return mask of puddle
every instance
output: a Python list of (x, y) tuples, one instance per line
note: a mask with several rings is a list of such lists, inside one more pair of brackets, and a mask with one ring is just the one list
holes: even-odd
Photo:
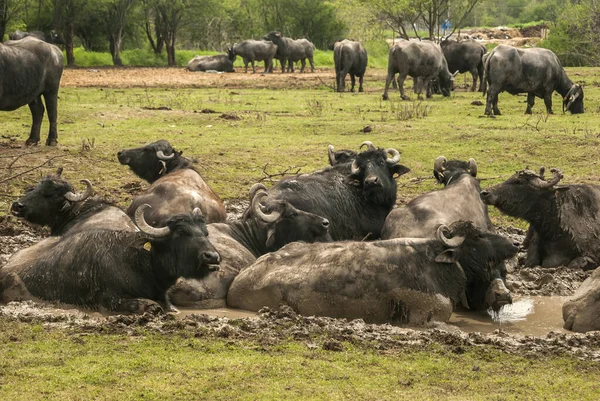
[(516, 299), (512, 305), (505, 306), (495, 317), (493, 312), (454, 312), (449, 323), (456, 326), (465, 332), (472, 332), (491, 333), (498, 328), (508, 333), (535, 336), (544, 336), (551, 331), (563, 333), (569, 333), (563, 329), (562, 305), (568, 297), (552, 296), (535, 296)]

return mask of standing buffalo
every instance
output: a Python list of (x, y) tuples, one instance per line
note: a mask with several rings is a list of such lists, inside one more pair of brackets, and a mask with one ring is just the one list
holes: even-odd
[(203, 71), (234, 72), (233, 61), (236, 59), (232, 49), (228, 49), (228, 54), (223, 54), (211, 56), (197, 56), (188, 62), (186, 67), (188, 71)]
[(269, 41), (246, 40), (239, 44), (235, 43), (232, 48), (233, 60), (239, 55), (243, 59), (244, 65), (244, 72), (247, 73), (248, 63), (251, 63), (254, 74), (256, 72), (255, 65), (255, 61), (264, 61), (265, 67), (264, 73), (272, 72), (272, 63), (277, 51), (277, 46)]
[(61, 177), (63, 168), (59, 168), (56, 174), (45, 177), (36, 186), (17, 201), (12, 204), (11, 212), (14, 216), (22, 218), (32, 223), (50, 227), (53, 236), (93, 229), (104, 229), (130, 231), (136, 231), (136, 226), (125, 212), (118, 207), (97, 197), (90, 198), (92, 191), (92, 185), (89, 180), (81, 180), (87, 187), (85, 192), (81, 194), (75, 193), (71, 184)]
[(517, 248), (512, 242), (498, 235), (476, 228), (469, 222), (455, 222), (449, 227), (439, 226), (436, 238), (426, 239), (405, 238), (371, 242), (348, 242), (307, 244), (295, 243), (287, 245), (280, 250), (262, 257), (239, 274), (231, 285), (228, 295), (228, 306), (256, 311), (265, 306), (277, 308), (282, 304), (288, 305), (301, 314), (353, 319), (359, 318), (375, 323), (388, 322), (423, 324), (432, 320), (448, 321), (453, 305), (460, 304), (473, 309), (485, 309), (489, 306), (498, 311), (503, 305), (512, 302), (511, 296), (499, 276), (496, 266), (516, 254)]
[(18, 40), (22, 39), (26, 37), (33, 37), (51, 44), (60, 44), (64, 45), (65, 43), (64, 39), (58, 34), (52, 30), (49, 35), (44, 34), (44, 32), (40, 31), (33, 31), (29, 32), (17, 30), (8, 36), (10, 40)]
[(363, 92), (363, 79), (367, 67), (368, 61), (367, 53), (363, 45), (359, 42), (344, 39), (343, 41), (334, 43), (334, 60), (336, 76), (336, 88), (338, 92), (344, 92), (345, 88), (345, 79), (347, 74), (350, 74), (351, 82), (351, 92), (354, 92), (355, 82), (355, 78), (359, 77), (359, 92)]
[(46, 145), (57, 146), (57, 108), (58, 92), (63, 69), (63, 56), (61, 50), (57, 47), (39, 40), (33, 37), (27, 37), (21, 40), (9, 41), (0, 45), (0, 111), (12, 111), (25, 105), (29, 105), (33, 121), (30, 134), (25, 145), (38, 145), (40, 138), (40, 131), (44, 113), (43, 96), (46, 104), (50, 126)]
[(226, 221), (226, 212), (222, 201), (211, 189), (187, 159), (181, 156), (182, 152), (177, 152), (166, 140), (160, 140), (145, 146), (119, 151), (117, 156), (121, 164), (128, 165), (137, 176), (149, 182), (151, 186), (142, 194), (136, 197), (127, 211), (131, 217), (141, 204), (149, 204), (153, 207), (147, 218), (152, 225), (159, 226), (165, 223), (170, 216), (188, 213), (198, 207), (209, 223)]
[(179, 277), (202, 278), (218, 268), (219, 256), (208, 240), (204, 219), (199, 214), (174, 216), (167, 221), (166, 227), (160, 228), (151, 227), (145, 222), (143, 214), (148, 205), (142, 205), (136, 212), (136, 220), (141, 232), (102, 230), (89, 230), (71, 234), (55, 239), (51, 251), (37, 254), (30, 252), (17, 252), (0, 271), (0, 294), (3, 302), (30, 299), (38, 299), (118, 312), (141, 313), (148, 311), (158, 311), (168, 307), (166, 293)]
[(431, 94), (427, 89), (431, 80), (438, 78), (441, 90), (444, 96), (450, 96), (451, 91), (454, 78), (458, 72), (457, 70), (453, 75), (449, 72), (446, 60), (439, 45), (428, 41), (401, 41), (390, 48), (388, 62), (388, 71), (383, 98), (384, 100), (388, 100), (388, 92), (389, 86), (395, 79), (395, 75), (398, 74), (397, 81), (402, 100), (411, 100), (404, 92), (404, 81), (409, 74), (415, 82), (415, 86), (416, 92), (420, 95), (423, 88), (426, 88), (428, 98)]
[(563, 97), (563, 111), (568, 110), (573, 114), (584, 113), (584, 107), (583, 99), (584, 95), (583, 90), (580, 85), (574, 84), (567, 76), (557, 56), (550, 50), (541, 48), (519, 49), (506, 45), (498, 45), (485, 60), (484, 69), (484, 95), (487, 89), (486, 115), (501, 115), (498, 105), (498, 94), (504, 91), (514, 95), (521, 93), (528, 93), (526, 113), (531, 115), (536, 96), (543, 99), (546, 107), (547, 113), (552, 114), (552, 95), (555, 90)]
[(193, 306), (197, 308), (218, 308), (226, 306), (226, 296), (230, 285), (241, 269), (250, 265), (260, 256), (278, 249), (289, 242), (300, 241), (313, 242), (319, 240), (328, 240), (327, 234), (329, 223), (325, 218), (296, 209), (286, 201), (267, 201), (266, 196), (266, 188), (261, 184), (255, 184), (250, 191), (251, 195), (251, 208), (254, 212), (252, 217), (229, 223), (215, 223), (207, 225), (210, 241), (221, 256), (220, 271), (201, 280), (179, 280), (169, 292), (169, 300), (176, 306)]
[(529, 170), (519, 171), (503, 183), (491, 187), (481, 192), (481, 198), (486, 204), (494, 206), (507, 215), (523, 219), (531, 224), (526, 239), (527, 255), (526, 266), (556, 267), (562, 265), (585, 268), (596, 268), (600, 262), (600, 187), (595, 185), (557, 185), (564, 175), (558, 170), (552, 168), (553, 177), (549, 180), (544, 179), (544, 167), (539, 174)]
[(480, 90), (483, 91), (483, 77), (484, 69), (482, 57), (487, 51), (485, 46), (474, 40), (468, 40), (459, 42), (452, 40), (443, 40), (440, 44), (444, 55), (447, 62), (449, 71), (457, 71), (460, 73), (470, 72), (473, 79), (473, 84), (470, 91), (476, 91), (478, 78), (480, 85)]
[(306, 65), (306, 59), (308, 59), (311, 66), (311, 72), (314, 72), (314, 55), (315, 45), (306, 39), (302, 39), (294, 40), (284, 36), (279, 32), (273, 31), (265, 35), (263, 39), (274, 43), (277, 47), (276, 58), (280, 61), (283, 73), (285, 72), (286, 60), (288, 64), (287, 72), (294, 72), (294, 62), (301, 61), (302, 66), (300, 72), (303, 73)]

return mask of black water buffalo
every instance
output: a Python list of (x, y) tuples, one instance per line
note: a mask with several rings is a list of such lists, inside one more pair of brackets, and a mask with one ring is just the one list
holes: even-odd
[(339, 164), (344, 164), (352, 161), (357, 157), (357, 152), (350, 150), (343, 150), (335, 151), (334, 146), (330, 144), (328, 147), (328, 156), (330, 165), (333, 166)]
[(28, 37), (24, 39), (0, 43), (0, 111), (13, 111), (25, 105), (29, 105), (33, 121), (29, 137), (25, 145), (38, 145), (40, 138), (40, 131), (44, 113), (43, 96), (46, 106), (50, 127), (46, 145), (57, 146), (57, 108), (58, 92), (63, 69), (63, 56), (61, 50), (57, 47), (32, 37)]
[(207, 225), (210, 241), (221, 256), (220, 271), (202, 280), (181, 279), (169, 292), (169, 299), (176, 306), (193, 306), (197, 308), (220, 308), (226, 306), (226, 297), (229, 286), (240, 270), (250, 265), (260, 256), (278, 249), (288, 243), (296, 241), (313, 242), (319, 240), (329, 240), (328, 233), (329, 222), (324, 218), (296, 209), (286, 201), (267, 201), (266, 196), (266, 188), (259, 183), (251, 188), (251, 207), (254, 211), (253, 217), (249, 217), (242, 220), (228, 223), (215, 223)]
[(326, 316), (351, 319), (360, 318), (370, 322), (391, 322), (421, 324), (434, 320), (448, 321), (453, 305), (461, 304), (472, 309), (485, 309), (489, 306), (497, 310), (512, 300), (510, 293), (503, 284), (495, 267), (504, 260), (515, 255), (518, 250), (509, 239), (474, 227), (470, 222), (455, 222), (450, 227), (440, 226), (436, 238), (426, 239), (403, 238), (370, 242), (347, 242), (307, 244), (293, 243), (260, 258), (236, 277), (228, 292), (228, 306), (256, 311), (265, 306), (277, 308), (282, 304), (288, 305), (301, 314)]
[(277, 47), (275, 58), (281, 62), (282, 73), (285, 73), (286, 62), (288, 63), (287, 68), (287, 72), (294, 72), (294, 62), (301, 61), (302, 66), (300, 72), (303, 73), (306, 65), (306, 59), (308, 59), (311, 67), (311, 71), (314, 72), (314, 53), (315, 45), (306, 39), (301, 39), (295, 40), (284, 36), (279, 32), (272, 31), (264, 36), (263, 39), (274, 43)]
[(382, 232), (382, 239), (399, 238), (430, 238), (435, 235), (437, 227), (441, 224), (447, 225), (460, 220), (471, 221), (476, 227), (484, 229), (492, 229), (492, 225), (488, 215), (487, 205), (482, 202), (480, 198), (481, 187), (477, 176), (477, 166), (475, 160), (470, 158), (468, 162), (453, 160), (448, 161), (444, 156), (439, 156), (434, 163), (434, 175), (437, 181), (445, 186), (443, 189), (426, 193), (416, 197), (405, 206), (392, 210), (386, 219)]
[(539, 174), (530, 170), (519, 171), (503, 183), (492, 186), (481, 192), (481, 198), (486, 204), (494, 206), (505, 214), (526, 220), (530, 225), (525, 244), (527, 251), (526, 266), (554, 267), (562, 265), (585, 268), (596, 268), (600, 262), (600, 187), (595, 185), (557, 185), (564, 175), (558, 170), (552, 168), (553, 177), (547, 181), (544, 177), (544, 167)]
[(351, 92), (354, 92), (355, 82), (357, 76), (359, 80), (359, 92), (363, 92), (363, 79), (367, 67), (368, 61), (367, 53), (364, 47), (360, 42), (344, 39), (343, 41), (334, 43), (334, 60), (336, 76), (336, 88), (337, 92), (344, 92), (345, 88), (345, 79), (347, 74), (350, 74), (351, 82)]
[(49, 35), (44, 34), (44, 32), (40, 31), (33, 31), (29, 32), (25, 31), (17, 30), (8, 36), (10, 40), (18, 40), (22, 39), (26, 37), (33, 37), (51, 44), (60, 44), (64, 45), (65, 43), (64, 38), (58, 34), (54, 30), (50, 31)]
[(565, 322), (564, 327), (566, 329), (578, 332), (596, 331), (600, 330), (600, 269), (596, 269), (591, 276), (586, 279), (572, 297), (571, 297), (564, 303), (562, 308), (563, 318)]
[(208, 240), (206, 225), (202, 216), (196, 213), (171, 217), (164, 228), (151, 227), (145, 222), (143, 214), (148, 205), (142, 205), (136, 212), (136, 220), (141, 232), (102, 230), (89, 230), (67, 235), (56, 239), (51, 252), (35, 254), (31, 252), (17, 252), (0, 271), (0, 292), (3, 302), (31, 299), (37, 299), (81, 306), (96, 309), (134, 313), (142, 313), (146, 311), (158, 311), (168, 307), (166, 293), (179, 277), (202, 278), (218, 268), (219, 256)]
[(234, 56), (234, 61), (236, 56), (242, 57), (244, 64), (244, 72), (247, 73), (248, 63), (251, 63), (253, 72), (254, 74), (256, 72), (255, 61), (264, 61), (265, 67), (264, 73), (272, 72), (272, 63), (277, 51), (277, 46), (269, 41), (246, 40), (239, 44), (235, 43), (232, 47), (232, 51)]
[(235, 71), (233, 65), (235, 58), (235, 56), (232, 49), (228, 49), (228, 54), (224, 54), (209, 56), (197, 56), (190, 60), (186, 66), (187, 70), (192, 72), (199, 71), (203, 72), (206, 71), (233, 72)]
[(483, 89), (483, 76), (484, 68), (482, 59), (487, 50), (485, 46), (474, 40), (467, 40), (459, 42), (452, 40), (443, 40), (440, 45), (447, 62), (449, 71), (457, 71), (460, 73), (470, 72), (473, 79), (473, 84), (470, 91), (476, 91), (478, 78), (481, 92)]
[(119, 151), (117, 155), (120, 163), (124, 165), (128, 165), (137, 176), (149, 182), (151, 186), (142, 194), (135, 197), (127, 212), (131, 217), (141, 204), (150, 204), (153, 208), (146, 217), (150, 224), (157, 226), (164, 224), (171, 215), (189, 213), (197, 207), (201, 210), (208, 223), (226, 221), (226, 212), (221, 199), (217, 196), (193, 167), (189, 160), (181, 156), (183, 152), (177, 152), (166, 140), (160, 140), (139, 148), (135, 148)]
[(501, 115), (498, 105), (498, 94), (504, 91), (514, 95), (520, 93), (528, 93), (526, 113), (531, 115), (536, 96), (543, 99), (548, 113), (552, 115), (552, 95), (555, 90), (563, 97), (563, 111), (568, 110), (573, 114), (584, 113), (584, 94), (581, 86), (572, 82), (568, 77), (556, 55), (550, 50), (542, 48), (521, 49), (505, 45), (499, 45), (489, 53), (484, 65), (484, 95), (487, 90), (487, 97), (485, 115)]
[[(386, 217), (395, 204), (397, 188), (395, 179), (411, 170), (399, 163), (401, 154), (395, 149), (376, 149), (371, 142), (367, 142), (369, 149), (358, 154), (352, 162), (337, 165), (310, 173), (285, 178), (269, 189), (269, 199), (285, 200), (298, 209), (321, 216), (329, 220), (331, 224), (330, 233), (333, 240), (359, 240), (368, 237), (374, 239), (379, 237)], [(393, 156), (388, 159), (388, 154)]]
[(84, 193), (80, 194), (75, 193), (71, 184), (61, 176), (63, 168), (59, 168), (55, 174), (46, 176), (38, 183), (36, 187), (26, 192), (24, 196), (12, 204), (11, 213), (15, 216), (36, 224), (49, 227), (53, 236), (93, 229), (105, 229), (131, 231), (136, 231), (136, 227), (132, 220), (123, 210), (109, 202), (97, 197), (89, 197), (92, 193), (92, 183), (88, 180), (81, 180), (87, 187)]
[[(439, 45), (428, 41), (401, 41), (390, 48), (388, 62), (388, 72), (383, 97), (384, 100), (388, 100), (388, 92), (389, 86), (395, 79), (395, 75), (398, 74), (397, 81), (402, 100), (411, 100), (404, 92), (404, 81), (409, 74), (415, 82), (416, 93), (420, 96), (421, 92), (423, 88), (428, 88), (431, 80), (437, 78), (443, 95), (449, 97), (451, 91), (454, 78), (458, 72), (457, 70), (454, 74), (450, 73), (446, 60)], [(431, 93), (427, 90), (428, 98)]]

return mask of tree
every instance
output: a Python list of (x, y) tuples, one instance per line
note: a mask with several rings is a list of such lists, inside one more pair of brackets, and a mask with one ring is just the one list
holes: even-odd
[(155, 54), (161, 54), (164, 46), (164, 38), (162, 37), (161, 28), (160, 16), (155, 7), (156, 0), (141, 0), (141, 7), (140, 9), (142, 13), (142, 27)]
[(128, 21), (128, 16), (136, 3), (136, 0), (111, 0), (108, 4), (106, 13), (107, 15), (107, 31), (109, 38), (109, 46), (114, 65), (119, 66), (123, 65), (121, 58), (121, 51), (125, 27)]
[(178, 33), (181, 27), (186, 8), (189, 4), (189, 1), (185, 0), (157, 0), (155, 3), (155, 10), (158, 16), (157, 23), (162, 37), (164, 41), (167, 53), (167, 61), (169, 66), (176, 66), (175, 51), (175, 45)]
[(7, 28), (9, 24), (18, 17), (21, 10), (23, 6), (24, 0), (0, 0), (0, 42), (2, 42)]
[(90, 15), (94, 13), (94, 9), (97, 5), (97, 2), (93, 0), (50, 0), (53, 7), (53, 26), (60, 27), (63, 33), (65, 41), (65, 49), (67, 60), (67, 65), (71, 66), (75, 64), (74, 51), (74, 42), (76, 34), (76, 30), (80, 25), (85, 27), (82, 21)]

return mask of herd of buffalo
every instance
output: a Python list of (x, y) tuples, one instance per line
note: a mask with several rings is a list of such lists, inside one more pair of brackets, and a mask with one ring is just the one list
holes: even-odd
[[(46, 177), (11, 206), (12, 215), (49, 228), (52, 236), (14, 254), (0, 271), (0, 301), (5, 302), (29, 299), (50, 301), (111, 311), (135, 313), (175, 310), (177, 306), (202, 308), (231, 307), (256, 311), (265, 306), (276, 308), (284, 304), (303, 314), (421, 325), (431, 321), (447, 321), (455, 307), (497, 311), (513, 301), (506, 283), (506, 261), (515, 257), (520, 246), (527, 251), (526, 266), (595, 269), (600, 263), (600, 187), (593, 185), (561, 185), (561, 170), (519, 171), (503, 183), (481, 190), (476, 160), (459, 161), (440, 156), (433, 161), (433, 175), (443, 189), (426, 193), (395, 209), (398, 178), (411, 170), (400, 162), (400, 152), (393, 148), (380, 148), (365, 140), (357, 151), (328, 149), (329, 166), (313, 172), (284, 178), (270, 188), (258, 183), (249, 189), (250, 205), (239, 220), (228, 221), (222, 201), (197, 172), (192, 163), (166, 141), (162, 140), (137, 148), (119, 151), (116, 159), (150, 184), (125, 210), (93, 194), (92, 182), (83, 179), (86, 189), (80, 194), (62, 175), (62, 169)], [(490, 52), (476, 41), (434, 43), (410, 40), (397, 42), (390, 50), (384, 96), (387, 100), (389, 84), (397, 85), (402, 99), (407, 99), (403, 85), (408, 74), (415, 80), (416, 93), (437, 91), (449, 96), (456, 73), (469, 71), (473, 76), (473, 87), (487, 93), (486, 114), (499, 115), (498, 93), (528, 93), (526, 113), (530, 113), (536, 96), (544, 99), (548, 114), (552, 112), (552, 95), (555, 90), (563, 96), (563, 111), (583, 113), (583, 89), (569, 79), (556, 56), (549, 49), (521, 49), (500, 45)], [(63, 67), (62, 54), (58, 47), (30, 36), (0, 44), (0, 110), (12, 110), (28, 104), (34, 119), (27, 145), (38, 144), (45, 103), (51, 125), (46, 145), (57, 145), (57, 99)], [(266, 73), (273, 72), (273, 59), (280, 60), (282, 72), (293, 72), (296, 61), (314, 71), (313, 46), (307, 39), (293, 40), (273, 31), (261, 41), (250, 40), (231, 46), (227, 55), (194, 57), (187, 69), (232, 71), (235, 57), (242, 56), (245, 66), (264, 60)], [(600, 268), (563, 307), (566, 328), (578, 331), (600, 329)], [(350, 73), (353, 92), (357, 76), (361, 92), (368, 61), (366, 50), (358, 41), (343, 40), (333, 44), (337, 91), (345, 91), (345, 76)], [(524, 244), (514, 243), (496, 232), (488, 216), (488, 205), (530, 224)]]

